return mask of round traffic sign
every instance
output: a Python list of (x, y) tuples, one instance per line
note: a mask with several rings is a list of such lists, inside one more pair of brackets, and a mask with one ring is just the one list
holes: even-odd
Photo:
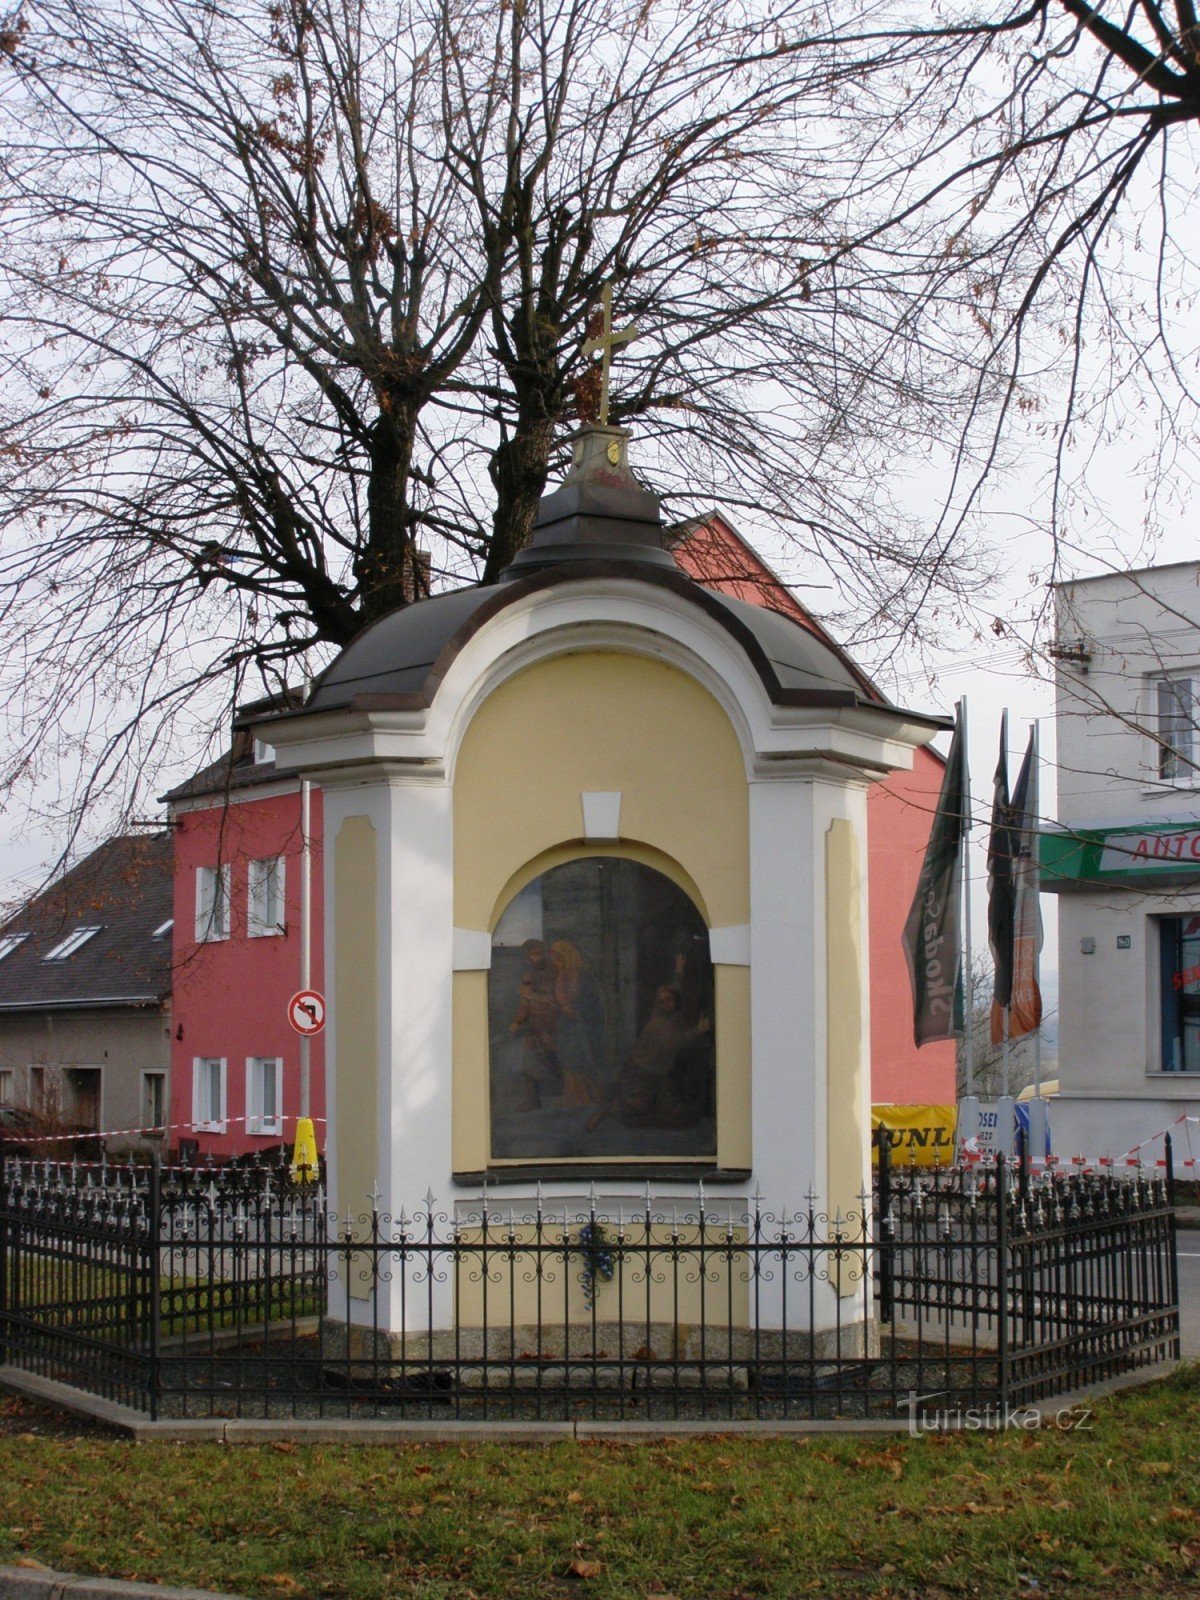
[(292, 996), (288, 1004), (288, 1020), (293, 1029), (300, 1034), (310, 1036), (319, 1034), (325, 1026), (326, 1007), (323, 995), (314, 990), (301, 990)]

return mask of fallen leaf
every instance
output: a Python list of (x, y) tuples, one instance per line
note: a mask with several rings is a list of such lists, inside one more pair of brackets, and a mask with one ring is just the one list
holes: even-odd
[(576, 1557), (567, 1566), (565, 1576), (571, 1577), (583, 1580), (589, 1580), (600, 1576), (603, 1571), (603, 1563)]

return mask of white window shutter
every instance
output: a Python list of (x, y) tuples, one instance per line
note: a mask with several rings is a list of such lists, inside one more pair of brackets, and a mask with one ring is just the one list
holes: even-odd
[(277, 932), (284, 930), (286, 923), (285, 876), (286, 861), (284, 856), (278, 856), (271, 864), (271, 881), (272, 885), (271, 906), (271, 930)]
[(265, 917), (264, 872), (265, 863), (257, 860), (250, 860), (248, 868), (248, 905), (247, 932), (249, 937), (258, 937), (263, 934)]
[(215, 884), (215, 875), (212, 868), (198, 867), (195, 874), (195, 936), (198, 943), (210, 937), (213, 911), (213, 899)]

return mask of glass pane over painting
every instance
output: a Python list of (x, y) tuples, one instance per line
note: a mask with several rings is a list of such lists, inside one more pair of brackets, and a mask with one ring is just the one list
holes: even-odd
[(494, 934), (489, 987), (492, 1158), (498, 1160), (645, 1157), (664, 1159), (716, 1158), (713, 972), (706, 925), (690, 898), (666, 876), (642, 864), (616, 857), (591, 857), (553, 868), (522, 890), (508, 906)]

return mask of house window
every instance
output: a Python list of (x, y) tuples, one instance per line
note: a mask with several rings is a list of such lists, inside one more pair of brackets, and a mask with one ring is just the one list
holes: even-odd
[(45, 962), (66, 960), (102, 930), (99, 925), (78, 928), (48, 951), (42, 958)]
[(1161, 1042), (1161, 1067), (1164, 1072), (1200, 1072), (1200, 913), (1159, 918)]
[(1158, 774), (1163, 780), (1175, 782), (1193, 782), (1200, 778), (1197, 766), (1197, 749), (1195, 680), (1188, 676), (1158, 680), (1155, 686), (1157, 718)]
[(230, 929), (230, 866), (226, 864), (218, 867), (200, 867), (196, 869), (195, 929), (197, 942), (208, 942), (228, 939)]
[(142, 1076), (142, 1122), (143, 1130), (163, 1130), (166, 1126), (166, 1098), (167, 1076), (164, 1071), (143, 1071)]
[(0, 936), (0, 961), (11, 953), (25, 941), (28, 935), (24, 933), (19, 933)]
[(707, 927), (687, 894), (664, 874), (628, 859), (590, 856), (552, 868), (521, 890), (507, 906), (493, 936), (488, 1000), (492, 1090), (490, 1107), (493, 1160), (596, 1158), (710, 1159), (716, 1154), (714, 1014), (714, 982)]
[(195, 1058), (193, 1065), (193, 1106), (192, 1123), (195, 1131), (224, 1132), (226, 1119), (226, 1064), (224, 1058)]
[(0, 1104), (10, 1105), (15, 1103), (15, 1081), (13, 1069), (0, 1069)]
[(253, 760), (255, 764), (262, 764), (274, 762), (276, 758), (275, 748), (270, 744), (256, 737), (253, 741)]
[(285, 880), (285, 859), (281, 856), (262, 860), (254, 860), (249, 863), (249, 901), (248, 932), (251, 937), (262, 937), (282, 934), (285, 930), (284, 886)]
[(279, 1058), (248, 1058), (247, 1063), (246, 1105), (247, 1109), (247, 1132), (252, 1135), (281, 1137), (283, 1133), (282, 1084), (283, 1061)]

